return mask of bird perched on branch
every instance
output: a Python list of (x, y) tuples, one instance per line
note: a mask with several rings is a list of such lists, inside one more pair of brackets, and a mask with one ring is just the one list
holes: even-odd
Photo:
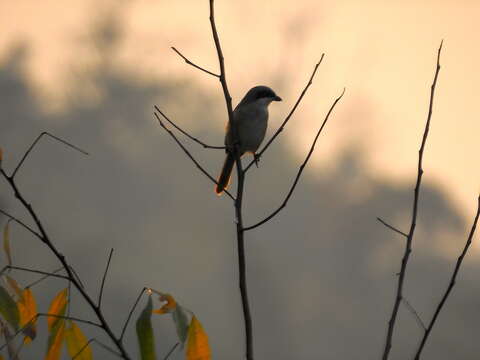
[[(276, 95), (272, 89), (266, 86), (256, 86), (249, 90), (242, 100), (236, 107), (233, 112), (232, 124), (228, 123), (225, 139), (226, 151), (227, 155), (215, 190), (218, 195), (222, 193), (228, 185), (235, 161), (235, 155), (234, 150), (236, 145), (240, 157), (248, 152), (253, 154), (256, 160), (256, 152), (265, 136), (268, 122), (268, 106), (273, 101), (283, 101), (280, 97)], [(234, 140), (234, 132), (237, 136)], [(231, 127), (235, 128), (233, 133)]]

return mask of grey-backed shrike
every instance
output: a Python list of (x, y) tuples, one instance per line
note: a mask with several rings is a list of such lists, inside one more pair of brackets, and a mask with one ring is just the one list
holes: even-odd
[[(273, 101), (281, 101), (282, 99), (270, 88), (266, 86), (257, 86), (250, 89), (233, 111), (232, 126), (236, 129), (239, 155), (241, 156), (248, 152), (253, 154), (254, 156), (265, 136), (268, 122), (268, 105)], [(220, 195), (228, 185), (232, 170), (235, 163), (235, 155), (233, 149), (234, 144), (231, 131), (230, 122), (227, 126), (225, 141), (227, 155), (216, 187), (216, 193)]]

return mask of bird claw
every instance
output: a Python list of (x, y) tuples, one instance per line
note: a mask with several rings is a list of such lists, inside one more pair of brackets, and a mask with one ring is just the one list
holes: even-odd
[(259, 167), (258, 162), (259, 164), (260, 156), (261, 155), (254, 153), (253, 155), (254, 159), (253, 159), (257, 168)]

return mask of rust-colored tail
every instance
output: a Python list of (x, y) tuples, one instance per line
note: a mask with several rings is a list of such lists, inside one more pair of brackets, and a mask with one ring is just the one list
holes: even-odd
[(235, 155), (229, 152), (226, 157), (222, 170), (222, 171), (218, 179), (218, 183), (215, 189), (217, 195), (220, 195), (225, 189), (228, 185), (230, 180), (231, 173), (235, 162)]

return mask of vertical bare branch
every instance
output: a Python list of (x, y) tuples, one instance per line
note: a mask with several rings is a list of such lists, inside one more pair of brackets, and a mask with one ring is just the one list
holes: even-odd
[(425, 128), (419, 152), (418, 162), (417, 177), (416, 183), (414, 191), (414, 196), (412, 214), (410, 229), (407, 237), (404, 254), (402, 260), (400, 273), (399, 274), (395, 300), (392, 312), (388, 325), (385, 347), (382, 358), (383, 360), (387, 360), (392, 346), (392, 340), (399, 307), (403, 296), (403, 289), (407, 266), (412, 247), (413, 238), (415, 230), (418, 208), (418, 202), (423, 170), (422, 166), (424, 150), (429, 132), (430, 123), (433, 109), (433, 105), (435, 90), (440, 69), (440, 57), (443, 43), (443, 39), (437, 51), (437, 60), (436, 69), (433, 82), (431, 86), (429, 106), (428, 114)]
[(214, 4), (214, 0), (209, 0), (210, 6), (210, 16), (209, 16), (211, 27), (213, 37), (216, 49), (219, 62), (220, 72), (220, 80), (224, 95), (230, 124), (232, 120), (233, 116), (232, 99), (229, 92), (226, 79), (226, 75), (224, 62), (224, 58), (215, 22)]
[(144, 287), (139, 294), (131, 309), (130, 310), (126, 320), (122, 328), (122, 331), (120, 336), (120, 340), (121, 342), (123, 338), (127, 327), (132, 315), (142, 296), (146, 290), (146, 288)]
[(114, 250), (115, 249), (111, 248), (108, 259), (107, 263), (103, 276), (100, 289), (98, 301), (98, 307), (101, 307), (102, 298), (103, 294), (104, 286), (106, 278), (109, 268), (112, 256)]
[(473, 237), (475, 233), (476, 228), (480, 214), (480, 195), (477, 201), (477, 209), (475, 217), (469, 234), (466, 243), (462, 252), (457, 261), (452, 275), (448, 286), (437, 307), (431, 320), (428, 325), (425, 329), (424, 334), (418, 349), (415, 356), (415, 360), (419, 360), (422, 352), (430, 334), (432, 329), (435, 324), (438, 317), (448, 297), (456, 282), (456, 278), (462, 264), (464, 258), (472, 242)]

